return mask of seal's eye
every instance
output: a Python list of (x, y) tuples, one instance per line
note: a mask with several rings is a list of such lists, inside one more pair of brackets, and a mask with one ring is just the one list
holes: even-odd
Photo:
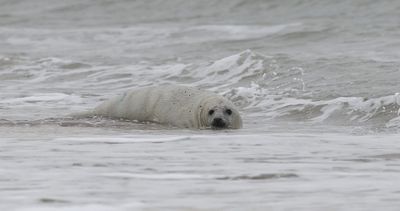
[(213, 115), (214, 111), (215, 110), (209, 110), (208, 114), (211, 115)]
[(229, 116), (230, 115), (232, 114), (232, 110), (230, 109), (226, 109), (225, 113), (226, 112)]

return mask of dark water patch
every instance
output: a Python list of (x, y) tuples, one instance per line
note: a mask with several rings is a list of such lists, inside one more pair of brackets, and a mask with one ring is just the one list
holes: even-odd
[(271, 179), (288, 178), (295, 178), (300, 177), (296, 174), (290, 173), (279, 173), (275, 174), (272, 173), (270, 174), (249, 175), (231, 176), (219, 177), (215, 179), (222, 180), (267, 180)]
[(389, 154), (385, 154), (377, 155), (370, 156), (368, 157), (378, 159), (389, 160), (400, 160), (400, 153), (390, 153)]
[(91, 66), (91, 65), (83, 63), (75, 62), (70, 62), (72, 63), (68, 63), (60, 65), (61, 68), (64, 69), (75, 69), (90, 68)]
[(60, 199), (48, 198), (43, 198), (39, 199), (39, 202), (47, 204), (51, 204), (60, 203), (64, 204), (67, 203), (72, 203), (69, 201)]
[(16, 124), (14, 122), (6, 119), (0, 119), (0, 126), (13, 126)]
[(362, 158), (356, 158), (352, 159), (341, 159), (337, 161), (346, 161), (353, 162), (366, 163), (373, 162), (373, 161), (372, 159)]

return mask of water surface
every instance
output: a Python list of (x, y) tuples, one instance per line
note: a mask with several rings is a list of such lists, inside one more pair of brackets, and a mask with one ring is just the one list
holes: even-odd
[[(36, 210), (225, 210), (397, 210), (400, 205), (399, 163), (400, 90), (399, 17), (400, 2), (395, 1), (245, 1), (239, 0), (207, 1), (108, 1), (104, 0), (62, 1), (39, 0), (35, 1), (0, 1), (0, 169), (0, 208), (4, 210), (29, 211)], [(232, 131), (189, 130), (131, 121), (103, 119), (71, 119), (68, 114), (94, 107), (106, 99), (133, 88), (163, 84), (181, 84), (211, 90), (230, 99), (238, 106), (244, 121), (244, 129)]]

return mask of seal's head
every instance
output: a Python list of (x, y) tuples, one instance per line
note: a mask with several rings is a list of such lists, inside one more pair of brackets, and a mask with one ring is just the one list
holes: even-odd
[(237, 129), (242, 127), (242, 121), (240, 116), (237, 110), (232, 103), (224, 99), (208, 99), (204, 105), (201, 116), (202, 116), (203, 122), (206, 128), (219, 129)]

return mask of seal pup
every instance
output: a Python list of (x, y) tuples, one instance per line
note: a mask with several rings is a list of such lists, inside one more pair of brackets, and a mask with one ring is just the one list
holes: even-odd
[(134, 89), (126, 92), (120, 96), (118, 96), (104, 102), (92, 110), (74, 115), (76, 117), (82, 117), (97, 116), (113, 118), (118, 118), (136, 120), (142, 122), (153, 122), (170, 125), (182, 128), (215, 129), (238, 129), (242, 127), (242, 120), (240, 115), (233, 103), (224, 97), (212, 92), (191, 87), (174, 85), (165, 85), (163, 86), (157, 86)]

